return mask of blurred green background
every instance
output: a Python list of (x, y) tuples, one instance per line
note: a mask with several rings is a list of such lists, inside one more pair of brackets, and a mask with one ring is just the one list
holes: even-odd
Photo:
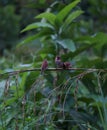
[[(107, 130), (107, 68), (107, 0), (32, 0), (0, 0), (0, 74), (0, 130), (49, 130)], [(56, 55), (60, 55), (63, 62), (68, 61), (71, 63), (73, 68), (83, 68), (81, 69), (76, 69), (69, 71), (46, 71), (44, 75), (40, 75), (40, 71), (30, 71), (25, 73), (13, 72), (16, 70), (23, 70), (35, 68), (40, 68), (44, 59), (47, 59), (49, 64), (49, 68), (56, 67), (54, 62)]]
[[(44, 0), (4, 0), (0, 0), (0, 31), (1, 29), (0, 38), (0, 53), (3, 54), (4, 49), (10, 49), (14, 46), (15, 46), (17, 42), (19, 42), (20, 39), (28, 35), (25, 33), (22, 34), (19, 32), (29, 24), (35, 21), (34, 16), (45, 11), (49, 6), (58, 2), (61, 4), (56, 4), (52, 9), (53, 12), (56, 12), (66, 4), (68, 4), (74, 0), (67, 0)], [(107, 10), (106, 12), (107, 6), (107, 1), (105, 0), (82, 0), (79, 6), (84, 12), (83, 17), (80, 24), (81, 24), (81, 28), (77, 28), (81, 33), (85, 35), (88, 34), (93, 34), (101, 31), (106, 32), (107, 30), (106, 24), (107, 22)]]

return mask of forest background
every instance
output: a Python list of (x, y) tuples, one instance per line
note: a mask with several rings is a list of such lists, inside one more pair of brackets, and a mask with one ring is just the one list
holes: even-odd
[[(65, 130), (107, 130), (107, 54), (107, 0), (33, 0), (0, 0), (0, 31), (1, 29), (0, 38), (0, 130)], [(66, 69), (64, 68), (56, 69), (55, 58), (59, 54), (63, 62), (69, 61), (72, 65), (72, 68)], [(44, 75), (40, 75), (41, 65), (44, 59), (48, 59), (48, 68), (44, 73)]]

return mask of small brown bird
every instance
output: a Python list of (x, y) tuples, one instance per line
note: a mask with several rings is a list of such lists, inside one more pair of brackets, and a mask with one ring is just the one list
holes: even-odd
[(48, 67), (48, 61), (45, 59), (42, 64), (41, 69), (41, 74), (45, 73), (44, 72)]
[(63, 61), (62, 63), (60, 56), (56, 56), (55, 61), (55, 63), (57, 67), (61, 67), (62, 69), (63, 65)]
[(70, 62), (64, 62), (63, 64), (63, 68), (66, 69), (67, 69), (73, 66), (71, 64)]

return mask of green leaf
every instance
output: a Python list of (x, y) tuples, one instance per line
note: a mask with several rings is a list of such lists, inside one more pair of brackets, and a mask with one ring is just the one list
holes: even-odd
[(28, 31), (34, 29), (39, 28), (43, 27), (41, 28), (47, 28), (54, 29), (53, 26), (48, 23), (40, 22), (35, 22), (37, 23), (33, 23), (29, 25), (24, 29), (20, 32), (23, 32)]
[(19, 47), (27, 43), (29, 43), (34, 40), (38, 37), (39, 37), (38, 34), (36, 35), (30, 36), (26, 38), (26, 39), (19, 43), (17, 47)]
[(103, 45), (107, 43), (107, 34), (103, 33), (104, 32), (100, 32), (95, 35), (93, 36), (82, 36), (76, 39), (75, 41), (81, 42), (83, 44), (84, 43), (92, 45), (90, 44), (96, 44), (97, 49), (98, 48), (101, 48)]
[(94, 40), (95, 40), (97, 44), (96, 45), (97, 48), (101, 48), (104, 44), (107, 44), (107, 34), (102, 32), (100, 32), (94, 36)]
[(56, 17), (56, 21), (60, 22), (61, 24), (64, 19), (69, 13), (80, 1), (81, 0), (75, 0), (75, 1), (65, 7), (58, 13)]
[(31, 36), (29, 36), (23, 40), (23, 41), (18, 44), (17, 47), (19, 47), (25, 44), (32, 42), (32, 41), (37, 39), (38, 38), (42, 36), (42, 33), (38, 33), (38, 34)]
[[(39, 52), (38, 54), (43, 56), (44, 55), (45, 57), (46, 55), (53, 54), (55, 55), (55, 46), (53, 44), (49, 44), (49, 43), (45, 44), (44, 46), (48, 46), (48, 47), (44, 47)], [(44, 54), (45, 54), (45, 55)]]
[(21, 42), (17, 45), (17, 47), (21, 47), (20, 46), (31, 42), (41, 37), (44, 38), (42, 37), (51, 36), (49, 35), (53, 34), (54, 31), (53, 31), (49, 29), (43, 29), (43, 30), (36, 34), (31, 36), (27, 36), (27, 38), (26, 38)]
[(44, 18), (50, 22), (50, 23), (54, 25), (55, 20), (56, 16), (54, 14), (47, 12), (43, 13), (41, 13), (41, 14), (35, 17), (36, 18)]
[(40, 72), (39, 71), (37, 72), (31, 72), (27, 75), (26, 80), (24, 86), (24, 90), (26, 93), (29, 92), (29, 91), (31, 88), (33, 84), (36, 80), (36, 79), (38, 76)]
[(62, 46), (64, 47), (62, 48), (68, 49), (73, 52), (74, 52), (76, 48), (75, 49), (75, 45), (74, 42), (70, 39), (67, 39), (63, 40), (57, 40), (58, 43)]
[(20, 89), (24, 90), (24, 86), (26, 82), (26, 79), (28, 75), (28, 72), (25, 73), (24, 72), (21, 78), (21, 81), (19, 87)]
[(78, 97), (78, 101), (80, 101), (84, 102), (88, 104), (90, 104), (94, 102), (94, 99), (91, 97), (90, 97), (86, 96), (88, 97), (82, 96), (79, 98)]
[(17, 97), (11, 97), (13, 98), (8, 98), (8, 100), (6, 100), (5, 105), (10, 105), (14, 103), (14, 101), (15, 103), (17, 99), (15, 98)]
[(87, 36), (89, 35), (85, 36), (80, 36), (80, 37), (75, 39), (75, 41), (83, 44), (83, 43), (88, 44), (93, 44), (94, 40), (92, 36)]
[(70, 24), (71, 24), (72, 21), (84, 12), (80, 10), (78, 10), (74, 12), (67, 17), (63, 25), (64, 29), (65, 28)]
[(70, 52), (62, 56), (63, 59), (66, 60), (70, 57), (71, 59), (83, 52), (90, 48), (94, 46), (95, 44), (91, 45), (87, 45), (79, 48), (75, 51), (74, 52)]

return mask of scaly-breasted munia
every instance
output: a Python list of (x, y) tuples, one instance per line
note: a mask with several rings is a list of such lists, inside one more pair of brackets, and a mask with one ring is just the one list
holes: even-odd
[(60, 56), (56, 56), (55, 61), (56, 66), (60, 68), (64, 67), (63, 66), (63, 62), (61, 60)]
[(66, 69), (67, 69), (73, 66), (71, 64), (70, 62), (64, 62), (63, 64), (63, 68)]
[(45, 59), (42, 64), (41, 69), (41, 74), (45, 73), (44, 72), (48, 67), (48, 61)]

